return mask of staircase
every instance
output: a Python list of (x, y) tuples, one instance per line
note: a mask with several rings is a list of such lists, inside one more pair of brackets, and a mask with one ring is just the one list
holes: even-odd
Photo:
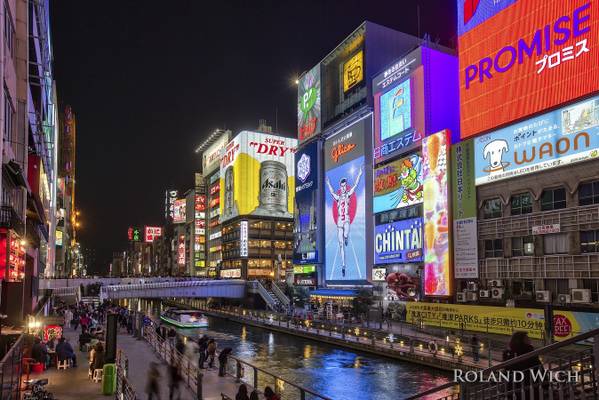
[(255, 280), (253, 281), (248, 281), (247, 283), (249, 292), (259, 294), (265, 302), (268, 308), (273, 311), (280, 311), (281, 307), (281, 303), (275, 294), (271, 289), (267, 289), (259, 280)]
[[(599, 363), (599, 329), (595, 329), (566, 340), (552, 344), (496, 365), (481, 372), (484, 379), (469, 383), (452, 381), (438, 387), (428, 390), (407, 398), (407, 400), (425, 399), (430, 400), (471, 400), (484, 399), (488, 400), (523, 399), (558, 399), (563, 400), (586, 399), (598, 399)], [(525, 363), (536, 357), (540, 357), (545, 372), (546, 381), (533, 381), (518, 383), (506, 383), (505, 379), (501, 383), (500, 373), (517, 364)], [(565, 355), (556, 356), (557, 350), (566, 350), (565, 346), (569, 346)], [(548, 379), (552, 374), (555, 379)]]

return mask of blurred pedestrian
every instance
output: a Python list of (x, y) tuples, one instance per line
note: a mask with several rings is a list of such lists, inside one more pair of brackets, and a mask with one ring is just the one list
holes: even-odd
[(247, 386), (245, 384), (241, 384), (236, 395), (235, 400), (250, 400), (250, 398), (248, 396)]
[(146, 388), (146, 392), (148, 396), (148, 400), (152, 400), (155, 399), (160, 400), (159, 391), (159, 385), (160, 373), (158, 369), (158, 364), (155, 362), (151, 362), (149, 367)]
[(219, 363), (219, 376), (224, 377), (226, 373), (226, 366), (228, 361), (228, 357), (231, 352), (232, 352), (232, 348), (228, 347), (221, 351), (218, 357)]
[(180, 387), (180, 383), (182, 380), (179, 363), (175, 358), (172, 364), (170, 364), (168, 368), (169, 374), (169, 400), (180, 399), (181, 394)]
[(204, 335), (199, 339), (198, 343), (198, 347), (199, 357), (198, 365), (200, 369), (204, 369), (204, 364), (206, 360), (207, 356), (208, 336)]
[(207, 350), (208, 364), (208, 368), (213, 368), (217, 345), (214, 339), (210, 339), (208, 343)]
[(478, 338), (476, 334), (474, 334), (471, 339), (471, 348), (474, 362), (478, 362), (479, 360), (479, 349), (480, 343)]
[(258, 392), (255, 388), (250, 395), (250, 399), (248, 400), (260, 400), (260, 397)]
[(264, 391), (265, 399), (268, 400), (280, 400), (280, 397), (275, 393), (271, 387), (267, 386)]

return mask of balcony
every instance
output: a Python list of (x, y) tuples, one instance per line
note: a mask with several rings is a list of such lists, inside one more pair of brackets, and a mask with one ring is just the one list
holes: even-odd
[(563, 209), (559, 210), (539, 212), (522, 215), (504, 217), (478, 221), (478, 235), (480, 240), (488, 239), (530, 235), (533, 226), (559, 224), (561, 232), (577, 231), (595, 229), (599, 228), (599, 206), (595, 205), (590, 205)]
[(5, 206), (0, 206), (0, 227), (14, 230), (18, 235), (23, 236), (25, 233), (23, 220), (14, 209), (12, 206)]
[(479, 272), (481, 280), (496, 279), (583, 279), (594, 278), (599, 279), (599, 253), (588, 253), (590, 254), (572, 255), (555, 255), (540, 257), (493, 258), (479, 260)]

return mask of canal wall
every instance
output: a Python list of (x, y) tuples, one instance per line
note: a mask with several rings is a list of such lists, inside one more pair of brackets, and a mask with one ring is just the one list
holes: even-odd
[[(434, 353), (429, 351), (427, 347), (410, 345), (386, 343), (379, 340), (355, 337), (341, 333), (326, 331), (308, 327), (295, 327), (288, 322), (284, 322), (247, 316), (242, 316), (229, 311), (209, 309), (198, 307), (193, 307), (208, 315), (238, 323), (312, 340), (397, 360), (410, 362), (445, 371), (452, 371), (456, 369), (467, 370), (484, 370), (482, 363), (477, 364), (467, 356), (460, 357), (438, 352)], [(164, 303), (174, 307), (190, 308), (189, 304), (165, 300)]]

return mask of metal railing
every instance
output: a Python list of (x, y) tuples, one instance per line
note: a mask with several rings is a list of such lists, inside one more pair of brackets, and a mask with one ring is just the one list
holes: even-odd
[(269, 293), (259, 280), (255, 280), (253, 281), (248, 281), (248, 286), (251, 288), (261, 296), (267, 305), (271, 310), (277, 310), (277, 303), (270, 293)]
[[(229, 355), (225, 371), (226, 375), (234, 378), (236, 383), (244, 383), (251, 388), (270, 386), (284, 399), (312, 400), (333, 400), (328, 397), (294, 383), (277, 375), (234, 356)], [(157, 335), (154, 329), (149, 328), (143, 330), (143, 336), (159, 356), (168, 363), (176, 362), (180, 367), (183, 380), (198, 398), (202, 398), (202, 382), (204, 373), (193, 360), (177, 351), (173, 344)]]
[(21, 386), (21, 379), (23, 359), (24, 335), (20, 335), (0, 362), (0, 383), (1, 387), (0, 392), (0, 400), (15, 400), (20, 398)]
[(118, 400), (135, 400), (137, 399), (135, 390), (133, 386), (130, 382), (128, 378), (128, 359), (120, 349), (117, 354), (116, 365), (116, 372), (117, 378), (116, 389), (115, 393)]
[(24, 224), (22, 219), (15, 210), (12, 206), (6, 205), (2, 205), (0, 208), (0, 226), (6, 228), (10, 228), (16, 231), (20, 235), (24, 234)]
[(272, 284), (272, 289), (273, 293), (277, 296), (280, 302), (286, 307), (288, 307), (291, 301), (290, 301), (289, 297), (285, 294), (281, 288), (280, 288), (278, 283), (273, 281)]
[[(497, 382), (465, 383), (450, 382), (407, 398), (407, 400), (425, 399), (454, 400), (486, 399), (493, 400), (518, 398), (519, 399), (598, 399), (597, 370), (596, 361), (599, 356), (599, 329), (595, 329), (569, 339), (552, 344), (506, 361), (486, 369), (480, 373), (482, 377), (489, 379), (493, 371), (517, 369), (520, 364), (541, 356), (544, 370), (554, 374), (558, 372), (575, 374), (576, 378), (565, 382), (557, 382), (546, 379), (536, 381), (532, 379), (521, 383)], [(565, 356), (555, 356), (558, 350), (576, 343), (585, 341), (594, 338), (594, 346)], [(450, 395), (445, 391), (454, 389)]]

